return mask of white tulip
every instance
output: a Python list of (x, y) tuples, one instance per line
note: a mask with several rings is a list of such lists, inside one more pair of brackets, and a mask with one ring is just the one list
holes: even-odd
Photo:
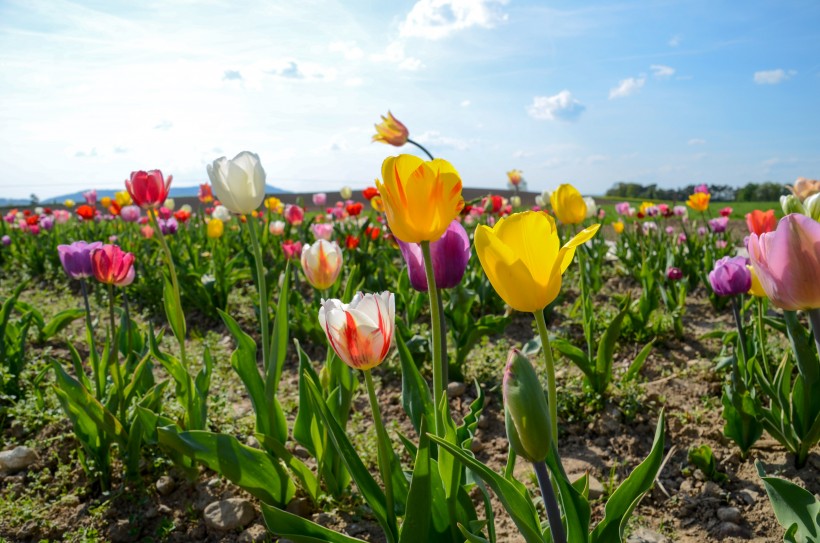
[(220, 220), (223, 222), (228, 222), (231, 218), (231, 213), (229, 209), (222, 205), (217, 205), (214, 209), (212, 213), (212, 217)]
[(225, 157), (218, 158), (211, 164), (207, 166), (207, 170), (215, 196), (220, 202), (232, 212), (238, 214), (250, 214), (260, 206), (265, 197), (266, 175), (257, 155), (247, 151), (243, 151), (230, 160)]
[(340, 195), (342, 199), (347, 200), (351, 198), (352, 196), (352, 190), (349, 186), (345, 186), (340, 189)]
[(169, 210), (173, 211), (175, 207), (175, 203), (174, 199), (170, 198), (166, 198), (162, 206)]
[(587, 197), (583, 197), (583, 201), (586, 203), (587, 209), (586, 218), (591, 218), (597, 216), (598, 212), (598, 207), (594, 199), (589, 196), (585, 196)]

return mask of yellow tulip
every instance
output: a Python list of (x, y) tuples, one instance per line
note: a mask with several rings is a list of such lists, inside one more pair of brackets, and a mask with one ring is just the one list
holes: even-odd
[(212, 239), (218, 239), (223, 235), (224, 231), (224, 223), (219, 219), (215, 218), (211, 218), (207, 224), (207, 236)]
[(111, 198), (107, 196), (101, 198), (100, 202), (102, 206), (102, 207), (106, 208), (110, 207), (112, 200), (112, 198)]
[(264, 201), (265, 206), (272, 212), (277, 213), (282, 213), (284, 206), (280, 199), (274, 197), (270, 197)]
[(611, 224), (616, 234), (621, 234), (624, 230), (625, 226), (623, 222), (619, 221), (617, 221)]
[(66, 199), (63, 205), (67, 208), (73, 208), (75, 205), (75, 201), (71, 199)]
[(441, 159), (425, 161), (418, 157), (407, 154), (386, 158), (381, 169), (384, 183), (377, 181), (376, 185), (381, 195), (388, 223), (395, 237), (407, 243), (433, 242), (439, 239), (458, 215), (464, 205), (461, 180), (458, 173), (449, 162)]
[(130, 195), (127, 190), (123, 191), (116, 192), (114, 198), (116, 202), (120, 207), (124, 207), (132, 204), (132, 199)]
[(709, 206), (709, 202), (712, 194), (708, 193), (697, 192), (690, 195), (690, 196), (687, 202), (687, 205), (696, 211), (703, 212), (707, 210)]
[(750, 271), (751, 277), (751, 287), (748, 293), (756, 297), (766, 298), (767, 296), (762, 286), (755, 270), (753, 266), (747, 264), (746, 268)]
[(640, 205), (639, 209), (639, 213), (643, 213), (641, 214), (646, 215), (649, 208), (656, 207), (656, 204), (652, 202), (645, 201)]
[(374, 196), (370, 201), (371, 206), (375, 211), (380, 213), (384, 211), (384, 202), (380, 196)]
[(382, 122), (378, 124), (374, 125), (378, 134), (372, 136), (372, 141), (378, 141), (399, 147), (404, 145), (407, 142), (409, 134), (408, 129), (388, 111), (387, 117), (382, 116)]
[(587, 205), (580, 193), (576, 188), (569, 184), (561, 184), (550, 196), (550, 201), (553, 211), (558, 219), (564, 224), (580, 224), (586, 217), (587, 209)]
[(493, 228), (483, 225), (479, 226), (475, 233), (475, 249), (482, 266), (495, 290), (504, 301), (514, 309), (524, 312), (535, 312), (543, 309), (557, 297), (561, 286), (562, 275), (572, 261), (576, 247), (592, 238), (601, 225), (596, 224), (586, 228), (561, 247), (554, 219), (543, 212), (525, 211), (499, 220)]

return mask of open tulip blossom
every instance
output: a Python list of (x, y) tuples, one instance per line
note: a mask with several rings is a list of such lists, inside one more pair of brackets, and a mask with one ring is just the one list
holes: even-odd
[(103, 244), (100, 242), (87, 243), (86, 241), (77, 241), (67, 245), (59, 245), (57, 249), (61, 263), (66, 273), (73, 279), (79, 279), (91, 277), (94, 273), (92, 265), (91, 256), (92, 252), (102, 248)]
[(309, 283), (317, 289), (324, 290), (333, 285), (341, 272), (343, 260), (342, 252), (337, 243), (320, 239), (312, 244), (305, 244), (302, 249), (301, 256), (302, 268)]
[(266, 184), (266, 175), (259, 158), (256, 154), (246, 151), (242, 151), (230, 160), (225, 157), (220, 157), (207, 166), (207, 172), (211, 182), (213, 192), (222, 205), (226, 207), (235, 214), (250, 214), (260, 207), (265, 196)]
[(118, 245), (103, 245), (91, 252), (91, 261), (93, 274), (98, 281), (102, 283), (117, 286), (129, 286), (133, 281), (135, 276), (134, 263), (134, 254), (123, 251)]
[(746, 293), (751, 289), (751, 275), (746, 267), (747, 261), (745, 257), (739, 256), (734, 257), (726, 257), (722, 258), (716, 262), (714, 268), (709, 274), (709, 280), (715, 293), (720, 296), (733, 296)]
[(143, 209), (155, 209), (161, 207), (166, 201), (172, 180), (172, 176), (168, 176), (167, 181), (163, 177), (161, 170), (151, 170), (149, 171), (138, 171), (132, 172), (130, 178), (126, 183), (127, 190), (131, 198), (136, 205)]
[(329, 344), (343, 362), (354, 369), (367, 370), (379, 365), (384, 360), (392, 346), (395, 322), (395, 302), (393, 293), (387, 291), (377, 294), (357, 293), (348, 305), (337, 299), (323, 300), (318, 316), (320, 324), (326, 335)]

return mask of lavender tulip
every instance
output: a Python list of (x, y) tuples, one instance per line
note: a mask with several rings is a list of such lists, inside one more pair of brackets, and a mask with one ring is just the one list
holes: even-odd
[(728, 225), (729, 219), (728, 217), (722, 217), (710, 219), (708, 222), (709, 226), (714, 233), (721, 233), (725, 232)]
[(93, 274), (91, 258), (91, 253), (95, 250), (101, 248), (103, 244), (99, 242), (88, 243), (84, 241), (78, 241), (68, 245), (58, 245), (58, 251), (59, 257), (64, 269), (69, 277), (76, 279), (81, 279), (89, 277)]
[(166, 219), (159, 219), (158, 221), (160, 229), (163, 235), (172, 235), (176, 233), (178, 229), (178, 221), (173, 217)]
[[(436, 284), (437, 288), (452, 288), (460, 283), (464, 273), (471, 254), (469, 237), (465, 229), (458, 221), (454, 220), (440, 239), (431, 243), (430, 248)], [(418, 291), (427, 291), (428, 287), (422, 252), (420, 245), (415, 243), (408, 243), (398, 240), (402, 254), (407, 265), (411, 286)]]
[(6, 235), (4, 235), (1, 240), (3, 245), (5, 246), (9, 246), (10, 245), (12, 240), (11, 240), (10, 236)]
[(141, 207), (134, 205), (129, 205), (122, 208), (120, 212), (120, 216), (123, 221), (131, 223), (136, 222), (139, 220), (141, 213)]
[(732, 296), (745, 293), (749, 291), (751, 287), (751, 274), (746, 266), (747, 262), (745, 257), (737, 256), (735, 257), (725, 257), (720, 259), (715, 263), (715, 267), (709, 274), (710, 283), (715, 293), (721, 296)]

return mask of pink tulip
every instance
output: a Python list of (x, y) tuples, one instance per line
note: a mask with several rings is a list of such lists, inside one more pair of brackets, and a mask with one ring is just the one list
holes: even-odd
[(282, 245), (283, 251), (285, 255), (286, 259), (296, 259), (300, 258), (302, 250), (302, 245), (301, 241), (286, 240)]
[(304, 218), (304, 210), (301, 206), (289, 204), (285, 208), (284, 216), (288, 223), (292, 225), (299, 225), (303, 222)]
[(785, 310), (804, 310), (820, 308), (820, 237), (820, 224), (811, 218), (800, 214), (790, 214), (780, 220), (775, 231), (759, 235), (751, 233), (747, 242), (747, 248), (752, 265), (763, 289), (771, 301), (778, 307)]
[(325, 206), (327, 199), (326, 193), (315, 193), (312, 197), (313, 204), (318, 207), (322, 207)]
[(379, 294), (367, 294), (357, 293), (348, 305), (336, 299), (324, 300), (319, 312), (319, 322), (325, 332), (330, 345), (343, 362), (354, 369), (367, 370), (379, 365), (386, 357), (392, 345), (395, 325), (395, 301), (392, 293), (386, 291)]
[(333, 225), (328, 223), (316, 223), (312, 225), (312, 230), (314, 235), (317, 240), (330, 240), (332, 236), (333, 232)]

